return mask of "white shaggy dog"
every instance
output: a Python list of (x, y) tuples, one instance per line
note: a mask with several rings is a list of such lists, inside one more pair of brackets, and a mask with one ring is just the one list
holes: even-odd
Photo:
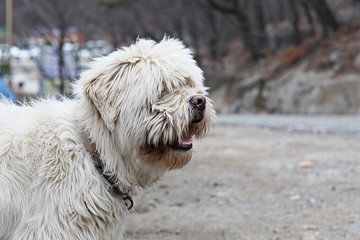
[(165, 38), (158, 44), (150, 40), (139, 40), (134, 44), (95, 60), (89, 69), (83, 73), (75, 87), (75, 100), (53, 101), (41, 101), (28, 106), (17, 106), (7, 103), (0, 103), (0, 239), (26, 240), (33, 239), (122, 239), (124, 216), (132, 206), (132, 198), (159, 179), (164, 172), (184, 166), (191, 159), (192, 137), (202, 137), (207, 132), (214, 116), (214, 110), (203, 83), (202, 72), (193, 60), (190, 50), (184, 47), (178, 40)]

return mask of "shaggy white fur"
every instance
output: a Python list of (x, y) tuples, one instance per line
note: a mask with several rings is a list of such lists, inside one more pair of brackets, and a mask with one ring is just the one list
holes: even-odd
[(85, 146), (85, 135), (96, 149), (107, 173), (114, 176), (117, 185), (123, 192), (127, 192), (133, 197), (160, 178), (164, 172), (184, 166), (191, 158), (192, 137), (202, 138), (208, 130), (215, 115), (212, 104), (203, 85), (203, 74), (193, 59), (190, 51), (178, 40), (165, 38), (159, 43), (149, 40), (140, 39), (134, 44), (97, 59), (91, 64), (90, 69), (84, 72), (74, 87), (75, 99), (60, 101), (40, 101), (29, 106), (17, 106), (7, 103), (0, 103), (0, 240), (13, 239), (122, 239), (124, 216), (128, 211), (122, 199), (112, 190), (112, 186), (95, 168), (92, 156)]

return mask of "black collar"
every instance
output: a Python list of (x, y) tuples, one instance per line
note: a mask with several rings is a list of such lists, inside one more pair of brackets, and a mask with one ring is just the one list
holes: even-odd
[(84, 144), (87, 150), (91, 155), (94, 164), (99, 173), (104, 177), (111, 186), (113, 191), (122, 198), (128, 210), (132, 209), (134, 204), (132, 199), (128, 192), (124, 192), (122, 191), (117, 184), (118, 180), (116, 176), (108, 173), (104, 171), (104, 165), (102, 161), (101, 160), (100, 155), (96, 149), (93, 143), (91, 143), (88, 137), (84, 136), (83, 135)]

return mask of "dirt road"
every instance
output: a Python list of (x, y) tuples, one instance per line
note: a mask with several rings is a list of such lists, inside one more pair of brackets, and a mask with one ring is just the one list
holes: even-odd
[(265, 128), (216, 126), (205, 140), (194, 144), (195, 151), (193, 159), (190, 164), (180, 171), (169, 173), (157, 184), (146, 193), (141, 201), (136, 201), (136, 211), (131, 214), (128, 222), (126, 239), (181, 240), (219, 240), (223, 239), (234, 240), (335, 240), (342, 239), (360, 240), (360, 140), (357, 136), (343, 135), (332, 135), (269, 130)]

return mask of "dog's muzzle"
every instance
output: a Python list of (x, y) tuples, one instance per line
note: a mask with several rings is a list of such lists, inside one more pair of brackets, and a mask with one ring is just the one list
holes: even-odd
[(204, 113), (206, 106), (206, 99), (204, 96), (198, 95), (194, 95), (196, 96), (192, 96), (189, 101), (192, 108), (192, 112), (193, 114), (192, 119), (192, 123), (196, 123), (200, 122), (203, 118), (204, 117)]

